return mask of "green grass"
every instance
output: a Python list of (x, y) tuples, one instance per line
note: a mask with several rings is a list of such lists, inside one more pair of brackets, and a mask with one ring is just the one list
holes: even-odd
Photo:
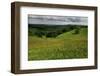
[(46, 37), (41, 38), (34, 36), (29, 36), (29, 37), (28, 41), (29, 39), (28, 47), (29, 45), (28, 54), (28, 60), (47, 60), (62, 59), (71, 59), (82, 58), (86, 58), (88, 57), (87, 42), (87, 28), (83, 28), (81, 29), (79, 34), (73, 34), (74, 30), (73, 30), (69, 32), (64, 33), (60, 35), (55, 38), (44, 38)]

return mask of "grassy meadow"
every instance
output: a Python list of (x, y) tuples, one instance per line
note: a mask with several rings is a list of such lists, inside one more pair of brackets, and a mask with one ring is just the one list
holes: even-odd
[(83, 25), (84, 26), (80, 25), (66, 25), (62, 26), (64, 25), (59, 26), (61, 25), (55, 26), (51, 26), (47, 25), (49, 26), (43, 25), (42, 26), (36, 25), (29, 25), (28, 32), (28, 60), (47, 60), (64, 59), (72, 59), (83, 58), (87, 58), (88, 56), (88, 52), (87, 48), (88, 50), (87, 44), (88, 46), (87, 42), (88, 42), (87, 38), (88, 34), (87, 36), (88, 27)]

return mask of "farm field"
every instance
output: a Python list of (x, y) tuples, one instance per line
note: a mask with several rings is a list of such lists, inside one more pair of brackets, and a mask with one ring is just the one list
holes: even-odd
[[(88, 42), (87, 38), (88, 40), (87, 35), (88, 37), (87, 32), (88, 31), (87, 28), (89, 27), (85, 26), (87, 27), (81, 27), (77, 30), (79, 31), (75, 30), (78, 28), (74, 28), (70, 30), (66, 31), (63, 30), (63, 33), (60, 33), (59, 35), (52, 37), (53, 36), (52, 33), (47, 34), (47, 35), (46, 37), (44, 33), (41, 37), (41, 33), (40, 36), (38, 33), (38, 37), (36, 34), (33, 34), (38, 27), (35, 27), (29, 28), (28, 45), (28, 58), (29, 62), (31, 60), (48, 60), (63, 59), (71, 59), (86, 58), (88, 57), (88, 48), (87, 44)], [(47, 30), (51, 31), (56, 30), (57, 32), (59, 28), (54, 29), (50, 28), (52, 29), (49, 28), (49, 29), (46, 27), (45, 27), (46, 29), (41, 28), (46, 31), (44, 32), (47, 32)], [(41, 31), (40, 27), (38, 31), (41, 32)]]

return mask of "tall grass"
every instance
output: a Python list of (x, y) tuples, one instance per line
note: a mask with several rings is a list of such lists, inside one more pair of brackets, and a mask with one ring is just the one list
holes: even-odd
[(87, 29), (85, 28), (86, 29), (81, 29), (81, 30), (80, 34), (74, 35), (73, 36), (73, 31), (75, 30), (62, 34), (55, 38), (41, 38), (33, 36), (29, 36), (29, 45), (28, 43), (29, 48), (28, 51), (29, 49), (28, 54), (28, 60), (47, 60), (62, 59), (71, 59), (82, 58), (86, 58), (88, 57), (87, 40), (88, 42), (87, 37)]

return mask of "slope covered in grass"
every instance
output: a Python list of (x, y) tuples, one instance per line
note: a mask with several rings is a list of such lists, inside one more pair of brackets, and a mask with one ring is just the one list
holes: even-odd
[(70, 32), (66, 32), (62, 34), (61, 34), (55, 38), (44, 38), (46, 37), (41, 38), (34, 36), (29, 36), (29, 46), (28, 44), (29, 48), (28, 55), (28, 60), (46, 60), (61, 59), (70, 59), (83, 58), (87, 58), (88, 54), (87, 51), (88, 53), (87, 46), (87, 28), (81, 28), (79, 34), (74, 34), (74, 31), (76, 30), (68, 31)]
[(58, 36), (57, 38), (66, 38), (64, 39), (76, 37), (76, 39), (81, 37), (82, 38), (87, 37), (87, 28), (84, 28), (80, 29), (80, 30), (79, 34), (74, 34), (75, 30), (74, 30), (67, 32), (64, 33)]

